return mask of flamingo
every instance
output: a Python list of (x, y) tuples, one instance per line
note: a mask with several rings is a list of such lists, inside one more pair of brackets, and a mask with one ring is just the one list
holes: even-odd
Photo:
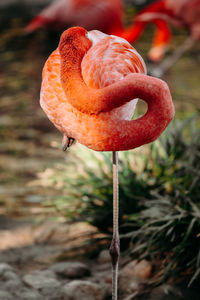
[(111, 33), (116, 34), (122, 31), (122, 22), (123, 6), (121, 0), (59, 0), (55, 0), (46, 7), (26, 26), (25, 30), (27, 33), (31, 33), (41, 27), (50, 27), (54, 29), (65, 29), (70, 26), (81, 26), (88, 29), (88, 30), (97, 29), (110, 34)]
[(138, 14), (135, 18), (135, 22), (131, 27), (131, 31), (138, 33), (134, 37), (134, 42), (141, 35), (144, 29), (147, 24), (152, 22), (156, 25), (156, 30), (153, 42), (153, 45), (149, 52), (148, 56), (152, 61), (157, 62), (161, 61), (167, 49), (170, 42), (171, 36), (170, 30), (168, 26), (168, 23), (173, 25), (177, 27), (182, 27), (187, 29), (190, 31), (190, 35), (182, 45), (175, 51), (173, 55), (169, 57), (165, 60), (155, 69), (153, 74), (158, 76), (162, 76), (177, 60), (180, 56), (184, 54), (187, 50), (191, 48), (196, 41), (200, 39), (200, 0), (159, 0), (154, 2)]
[[(54, 0), (37, 15), (30, 22), (25, 28), (25, 33), (31, 33), (42, 27), (50, 27), (58, 30), (65, 29), (70, 26), (82, 26), (88, 30), (97, 29), (109, 34), (113, 34), (125, 38), (131, 43), (135, 41), (139, 37), (145, 26), (146, 22), (137, 22), (127, 28), (124, 27), (122, 22), (123, 16), (123, 4), (122, 0)], [(155, 23), (160, 33), (164, 33), (161, 39), (162, 34), (158, 34), (158, 38), (154, 39), (156, 44), (162, 43), (163, 38), (166, 39), (168, 38), (166, 34), (168, 27), (165, 21), (160, 20), (156, 20)]]
[[(48, 58), (43, 69), (40, 102), (42, 108), (48, 117), (63, 134), (63, 145), (64, 151), (75, 139), (92, 150), (101, 151), (112, 151), (113, 161), (113, 236), (110, 248), (113, 278), (112, 291), (112, 299), (117, 300), (117, 285), (119, 256), (120, 254), (118, 220), (118, 151), (132, 149), (153, 141), (160, 135), (174, 117), (174, 108), (167, 84), (163, 81), (146, 75), (146, 69), (143, 59), (133, 47), (124, 39), (95, 30), (87, 32), (83, 27), (71, 27), (61, 35), (59, 46)], [(145, 115), (136, 120), (131, 120), (138, 98), (143, 99), (148, 105), (148, 109)]]

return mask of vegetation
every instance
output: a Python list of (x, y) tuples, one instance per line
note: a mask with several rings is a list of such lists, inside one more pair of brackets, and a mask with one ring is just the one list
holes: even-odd
[[(136, 254), (141, 258), (158, 259), (162, 260), (163, 270), (157, 280), (163, 280), (179, 274), (188, 275), (190, 279), (189, 284), (199, 277), (200, 273), (200, 166), (200, 132), (197, 128), (197, 117), (174, 122), (158, 141), (142, 148), (120, 153), (119, 175), (120, 183), (120, 217), (122, 245), (129, 246), (128, 250), (132, 255)], [(73, 156), (67, 163), (67, 167), (62, 169), (52, 177), (55, 185), (65, 186), (65, 195), (54, 200), (55, 207), (69, 218), (74, 219), (83, 219), (98, 227), (100, 231), (110, 233), (112, 229), (112, 166), (110, 153), (98, 153), (83, 148), (74, 147)]]

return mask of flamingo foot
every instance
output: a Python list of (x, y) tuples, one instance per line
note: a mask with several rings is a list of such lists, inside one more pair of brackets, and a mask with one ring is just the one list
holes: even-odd
[(64, 134), (62, 141), (62, 147), (63, 151), (66, 151), (67, 149), (68, 148), (74, 143), (75, 139), (71, 137), (69, 137), (65, 135)]

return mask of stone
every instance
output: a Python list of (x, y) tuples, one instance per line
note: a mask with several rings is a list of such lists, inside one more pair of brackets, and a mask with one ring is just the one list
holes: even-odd
[[(159, 287), (153, 289), (150, 295), (149, 300), (183, 300), (195, 299), (195, 296), (193, 295), (189, 295), (191, 296), (187, 298), (185, 291), (184, 292), (180, 289), (177, 287), (166, 284), (162, 284), (164, 285), (158, 286)], [(189, 291), (188, 287), (184, 289), (187, 291)]]
[(19, 278), (15, 280), (9, 280), (4, 283), (4, 287), (6, 290), (13, 291), (20, 287), (22, 283), (21, 282)]
[(123, 299), (127, 298), (131, 295), (134, 294), (136, 295), (140, 293), (144, 288), (144, 284), (139, 280), (136, 277), (122, 276), (120, 274), (119, 279), (119, 290), (120, 298)]
[(139, 261), (134, 260), (129, 263), (122, 269), (121, 274), (126, 276), (135, 277), (142, 279), (148, 279), (151, 275), (152, 271), (152, 267), (151, 263), (146, 260), (142, 260), (138, 262)]
[(13, 300), (13, 296), (11, 294), (6, 291), (0, 290), (0, 300)]
[(63, 300), (104, 300), (106, 296), (106, 292), (104, 288), (101, 288), (103, 287), (99, 285), (91, 282), (89, 281), (75, 280), (63, 286)]
[(5, 271), (2, 277), (4, 278), (4, 280), (18, 281), (19, 279), (18, 275), (14, 272), (12, 271), (8, 271), (10, 270), (6, 271)]
[(23, 288), (19, 290), (14, 294), (21, 300), (40, 300), (44, 299), (38, 291), (33, 289)]
[(55, 278), (55, 274), (51, 271), (50, 270), (47, 270), (43, 271), (36, 271), (32, 273), (25, 275), (23, 278), (24, 283), (33, 288), (38, 290), (51, 289), (56, 289), (61, 286), (60, 285), (59, 281)]
[(135, 260), (134, 260), (125, 265), (125, 266), (119, 273), (119, 285), (120, 295), (124, 300), (127, 296), (127, 298), (131, 295), (136, 295), (138, 294), (144, 289), (146, 280), (150, 277), (152, 271), (152, 267), (150, 263), (148, 261), (144, 260), (143, 260), (139, 262)]
[(0, 276), (2, 276), (5, 272), (10, 271), (14, 272), (14, 268), (10, 265), (6, 263), (0, 263)]
[(63, 300), (62, 294), (62, 290), (61, 288), (53, 289), (54, 288), (50, 289), (44, 288), (46, 289), (44, 289), (41, 291), (42, 295), (42, 299), (49, 300)]
[(109, 252), (109, 250), (102, 250), (99, 255), (98, 258), (98, 263), (101, 264), (111, 263), (111, 258)]
[(8, 264), (4, 263), (1, 263), (0, 266), (0, 289), (4, 289), (9, 291), (13, 291), (16, 290), (20, 285), (21, 287), (21, 281), (19, 277), (15, 272), (14, 268)]
[(90, 275), (90, 271), (87, 265), (83, 263), (79, 262), (60, 262), (53, 264), (50, 268), (50, 270), (54, 271), (57, 274), (63, 277), (72, 279), (75, 278), (82, 278), (82, 277)]

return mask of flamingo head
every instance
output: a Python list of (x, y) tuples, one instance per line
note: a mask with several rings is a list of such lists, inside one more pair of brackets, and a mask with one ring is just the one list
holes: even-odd
[(75, 51), (78, 56), (77, 58), (82, 59), (85, 54), (89, 49), (91, 47), (92, 43), (87, 37), (87, 33), (88, 33), (84, 28), (80, 27), (73, 27), (63, 32), (63, 33), (60, 40), (59, 47), (59, 51), (61, 56), (61, 60), (63, 57), (63, 59), (67, 56), (72, 56), (73, 52)]

